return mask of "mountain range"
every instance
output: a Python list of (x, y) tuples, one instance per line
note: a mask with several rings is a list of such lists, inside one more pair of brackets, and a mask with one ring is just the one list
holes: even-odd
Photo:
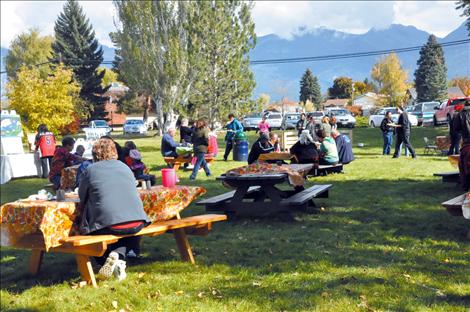
[[(250, 61), (259, 60), (319, 56), (393, 49), (412, 47), (424, 44), (430, 34), (415, 27), (395, 24), (386, 29), (372, 29), (363, 34), (352, 34), (324, 28), (319, 28), (296, 35), (291, 39), (283, 39), (276, 35), (258, 36), (256, 46), (250, 53)], [(314, 75), (318, 77), (322, 93), (326, 93), (328, 88), (332, 83), (335, 77), (348, 76), (356, 80), (362, 80), (370, 77), (371, 68), (378, 60), (380, 56), (369, 56), (356, 58), (296, 63), (255, 65), (251, 67), (256, 79), (256, 87), (252, 98), (256, 98), (263, 93), (269, 94), (272, 100), (278, 100), (285, 96), (293, 100), (298, 100), (300, 78), (307, 68), (311, 69)], [(444, 51), (448, 72), (448, 78), (450, 79), (456, 76), (470, 76), (470, 43), (458, 46), (444, 47)], [(409, 81), (413, 80), (419, 51), (414, 51), (399, 54), (402, 65), (407, 71)], [(439, 43), (470, 38), (464, 23), (456, 29), (443, 38), (438, 38)], [(114, 48), (103, 45), (104, 60), (109, 61), (113, 60), (114, 54)], [(4, 71), (3, 57), (9, 52), (2, 46), (1, 51), (1, 70)], [(5, 81), (4, 74), (1, 82)]]

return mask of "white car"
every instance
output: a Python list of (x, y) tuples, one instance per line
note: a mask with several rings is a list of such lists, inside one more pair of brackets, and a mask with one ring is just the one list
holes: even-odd
[(330, 118), (334, 116), (336, 117), (336, 123), (338, 127), (345, 127), (354, 128), (356, 123), (356, 120), (354, 116), (352, 116), (351, 112), (344, 108), (328, 108), (326, 109), (325, 110), (325, 115), (329, 116)]
[(89, 128), (96, 129), (100, 129), (106, 133), (106, 135), (110, 135), (110, 132), (112, 132), (112, 129), (105, 120), (93, 120), (89, 122)]
[(143, 121), (141, 120), (134, 119), (130, 119), (125, 121), (123, 128), (123, 133), (126, 134), (146, 134), (147, 132), (147, 127)]
[(282, 125), (283, 117), (281, 113), (271, 112), (269, 112), (265, 114), (267, 121), (271, 129), (281, 129)]
[[(380, 125), (382, 121), (385, 117), (386, 112), (390, 111), (392, 114), (392, 121), (397, 124), (399, 116), (398, 109), (395, 107), (386, 107), (381, 109), (380, 109), (375, 113), (369, 116), (369, 125), (372, 127), (380, 127)], [(410, 122), (412, 126), (417, 126), (418, 122), (418, 121), (417, 117), (411, 114), (407, 114)]]
[(245, 131), (254, 130), (258, 129), (258, 125), (261, 121), (262, 117), (262, 114), (255, 113), (255, 114), (248, 115), (243, 118), (242, 123), (243, 126)]

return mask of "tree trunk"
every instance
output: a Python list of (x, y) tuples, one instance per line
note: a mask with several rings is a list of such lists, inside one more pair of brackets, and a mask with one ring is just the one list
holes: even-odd
[(156, 121), (158, 129), (157, 135), (162, 136), (163, 134), (164, 126), (164, 122), (163, 105), (161, 97), (157, 96), (153, 98), (156, 106)]
[(146, 123), (148, 119), (149, 111), (151, 104), (151, 98), (152, 97), (148, 96), (146, 97), (146, 101), (143, 108), (144, 108), (143, 117), (143, 122)]
[(176, 128), (176, 123), (178, 116), (179, 115), (175, 114), (173, 109), (171, 107), (168, 112), (165, 115), (164, 129), (165, 133), (169, 128)]

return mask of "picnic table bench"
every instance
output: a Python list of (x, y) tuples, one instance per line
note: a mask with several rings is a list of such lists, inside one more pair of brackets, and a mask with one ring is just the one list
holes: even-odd
[(312, 168), (308, 175), (317, 176), (325, 176), (330, 173), (342, 173), (343, 171), (343, 164), (339, 163), (335, 165), (320, 165), (317, 167)]
[[(324, 198), (328, 197), (328, 190), (333, 185), (315, 185), (307, 189), (302, 186), (295, 186), (293, 190), (280, 190), (276, 185), (285, 183), (288, 179), (287, 173), (271, 173), (267, 174), (248, 174), (236, 176), (222, 175), (216, 179), (236, 189), (198, 202), (195, 204), (205, 206), (206, 211), (222, 211), (230, 216), (264, 216), (273, 215), (281, 213), (288, 214), (292, 212), (292, 208), (303, 209), (310, 207), (315, 207), (314, 198)], [(312, 165), (292, 165), (300, 167)]]
[(446, 208), (449, 213), (450, 214), (454, 216), (463, 216), (462, 207), (466, 194), (461, 194), (461, 195), (446, 201), (441, 204), (442, 206)]
[[(186, 163), (190, 163), (192, 159), (191, 155), (185, 154), (187, 155), (180, 155), (177, 157), (164, 157), (164, 161), (170, 166), (176, 170), (177, 170), (183, 165)], [(207, 163), (210, 163), (215, 160), (215, 157), (206, 154), (205, 159)]]
[(434, 176), (437, 176), (442, 178), (442, 182), (453, 183), (459, 183), (459, 171), (452, 171), (450, 172), (434, 173)]
[[(136, 236), (154, 236), (172, 232), (176, 241), (177, 246), (182, 260), (188, 262), (195, 263), (194, 257), (188, 240), (186, 235), (207, 235), (212, 228), (212, 223), (228, 219), (225, 215), (210, 214), (202, 215), (183, 218), (179, 218), (165, 221), (156, 222), (144, 228), (136, 234), (130, 235), (83, 235), (71, 236), (62, 240), (60, 246), (50, 248), (47, 252), (57, 252), (75, 254), (78, 269), (84, 281), (96, 288), (97, 286), (96, 279), (93, 271), (90, 256), (102, 256), (107, 249), (108, 245), (116, 242), (123, 237)], [(38, 273), (40, 268), (45, 249), (43, 236), (39, 233), (25, 236), (12, 247), (21, 248), (32, 249), (29, 265), (29, 272), (34, 275)]]

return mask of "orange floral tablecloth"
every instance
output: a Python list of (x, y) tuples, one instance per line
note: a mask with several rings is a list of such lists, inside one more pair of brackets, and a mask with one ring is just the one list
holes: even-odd
[(442, 151), (443, 150), (449, 150), (450, 146), (450, 138), (446, 136), (436, 136), (435, 140), (435, 144), (436, 144), (438, 150)]
[(64, 190), (74, 190), (76, 186), (76, 181), (78, 169), (79, 169), (80, 165), (75, 165), (62, 169), (61, 173), (60, 188)]
[(448, 157), (449, 161), (451, 164), (453, 166), (457, 168), (459, 167), (459, 165), (460, 155), (449, 155)]
[(285, 152), (271, 152), (273, 153), (260, 154), (258, 159), (259, 161), (276, 160), (289, 160), (293, 158), (293, 155), (289, 153)]
[[(3, 204), (0, 208), (0, 214), (1, 246), (14, 246), (17, 241), (28, 234), (41, 233), (44, 237), (45, 246), (46, 250), (52, 247), (59, 246), (61, 240), (69, 236), (78, 234), (78, 222), (80, 212), (76, 203), (78, 198), (74, 201), (58, 202), (54, 201), (26, 200), (20, 200), (10, 203)], [(173, 218), (178, 213), (187, 207), (192, 201), (206, 192), (203, 187), (178, 186), (171, 188), (166, 188), (162, 186), (155, 186), (148, 190), (139, 190), (139, 194), (142, 200), (145, 211), (152, 222), (167, 220)]]
[(290, 185), (299, 186), (303, 185), (305, 181), (304, 177), (313, 166), (307, 165), (281, 165), (265, 163), (255, 163), (250, 165), (249, 165), (232, 169), (226, 172), (226, 176), (234, 176), (260, 174), (273, 174), (286, 173), (288, 176)]

